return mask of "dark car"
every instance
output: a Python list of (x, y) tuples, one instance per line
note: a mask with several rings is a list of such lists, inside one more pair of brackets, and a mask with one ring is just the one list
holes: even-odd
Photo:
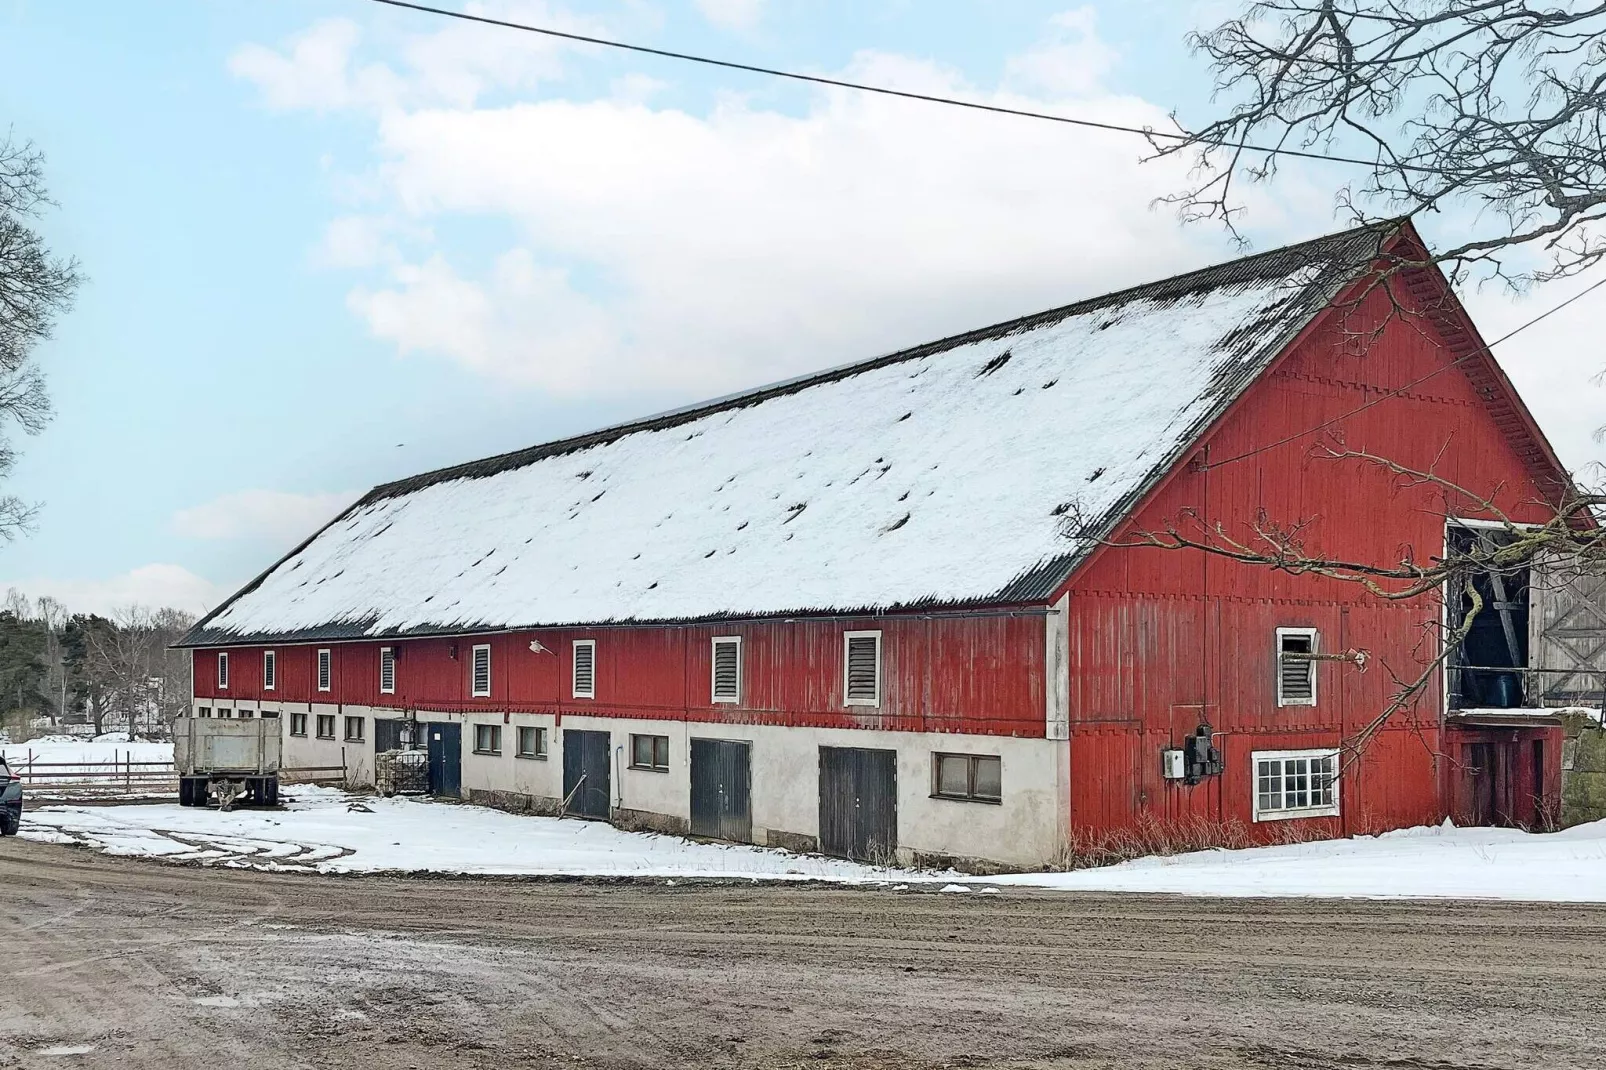
[(16, 834), (20, 826), (23, 800), (22, 780), (10, 770), (3, 756), (0, 756), (0, 835), (8, 836)]

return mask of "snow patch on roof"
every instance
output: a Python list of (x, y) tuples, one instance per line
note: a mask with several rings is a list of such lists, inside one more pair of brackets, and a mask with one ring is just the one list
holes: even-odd
[(198, 627), (189, 643), (316, 634), (353, 636), (589, 623), (678, 620), (964, 603), (998, 598), (1027, 576), (1064, 568), (1086, 547), (1064, 531), (1067, 511), (1095, 519), (1123, 509), (1355, 271), (1306, 258), (1284, 259), (1276, 272), (1230, 272), (1210, 286), (1137, 291), (850, 369), (757, 399), (739, 399), (508, 467), (453, 470), (375, 491)]

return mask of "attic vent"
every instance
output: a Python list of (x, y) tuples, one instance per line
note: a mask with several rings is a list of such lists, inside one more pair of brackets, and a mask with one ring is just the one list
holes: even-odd
[(741, 637), (717, 637), (712, 640), (712, 701), (716, 703), (739, 703), (741, 675)]
[(316, 686), (318, 691), (327, 692), (331, 690), (332, 684), (332, 674), (331, 653), (330, 649), (319, 649), (316, 655)]
[(1317, 632), (1313, 629), (1279, 628), (1276, 633), (1278, 657), (1277, 706), (1314, 706), (1316, 702), (1316, 662), (1311, 658), (1316, 654)]
[(379, 687), (381, 694), (393, 694), (395, 690), (395, 655), (392, 648), (386, 647), (380, 649), (380, 659), (379, 674), (380, 680)]
[(976, 378), (984, 377), (992, 374), (1002, 368), (1011, 358), (1011, 353), (1008, 349), (1004, 352), (988, 361), (976, 374)]
[(845, 705), (880, 706), (880, 672), (881, 632), (877, 631), (845, 632)]
[(491, 693), (491, 646), (484, 644), (473, 646), (472, 653), (472, 697), (489, 697)]
[(595, 698), (595, 640), (574, 640), (573, 646), (572, 693), (575, 698)]

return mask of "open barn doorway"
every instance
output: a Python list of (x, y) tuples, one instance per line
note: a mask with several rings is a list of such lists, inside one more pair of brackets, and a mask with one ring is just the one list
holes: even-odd
[(1463, 638), (1450, 653), (1447, 663), (1449, 709), (1453, 710), (1510, 709), (1526, 706), (1529, 664), (1529, 629), (1532, 585), (1529, 567), (1501, 566), (1494, 559), (1499, 547), (1510, 543), (1513, 534), (1503, 528), (1466, 521), (1451, 521), (1446, 528), (1447, 552), (1451, 557), (1490, 562), (1488, 567), (1476, 569), (1470, 577), (1470, 591), (1464, 581), (1453, 585), (1446, 595), (1447, 623), (1453, 624), (1465, 618), (1475, 605), (1474, 592), (1482, 605)]

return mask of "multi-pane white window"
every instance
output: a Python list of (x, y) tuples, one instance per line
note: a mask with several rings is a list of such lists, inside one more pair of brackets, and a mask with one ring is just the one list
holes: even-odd
[(1317, 663), (1313, 658), (1318, 652), (1318, 632), (1311, 628), (1277, 628), (1276, 632), (1277, 654), (1277, 706), (1316, 706)]
[(332, 690), (332, 657), (330, 649), (318, 649), (316, 657), (316, 687), (319, 692), (328, 692)]
[(217, 656), (217, 685), (219, 689), (227, 689), (229, 685), (229, 661), (227, 652), (220, 652)]
[(845, 705), (879, 706), (881, 694), (881, 631), (876, 631), (844, 632)]
[(741, 662), (741, 637), (717, 637), (712, 640), (712, 669), (711, 694), (713, 703), (739, 703), (742, 683)]
[(272, 690), (276, 689), (276, 653), (272, 650), (266, 650), (263, 654), (263, 690)]
[(572, 690), (573, 697), (591, 699), (595, 697), (595, 660), (596, 640), (585, 639), (573, 641)]
[(1339, 813), (1338, 778), (1338, 750), (1253, 752), (1251, 756), (1255, 773), (1254, 820), (1259, 821), (1304, 817), (1335, 816)]
[(396, 678), (395, 657), (393, 649), (389, 647), (380, 648), (379, 689), (382, 694), (394, 694), (396, 685)]
[(488, 644), (474, 645), (472, 650), (471, 697), (489, 697), (491, 693), (491, 648)]

